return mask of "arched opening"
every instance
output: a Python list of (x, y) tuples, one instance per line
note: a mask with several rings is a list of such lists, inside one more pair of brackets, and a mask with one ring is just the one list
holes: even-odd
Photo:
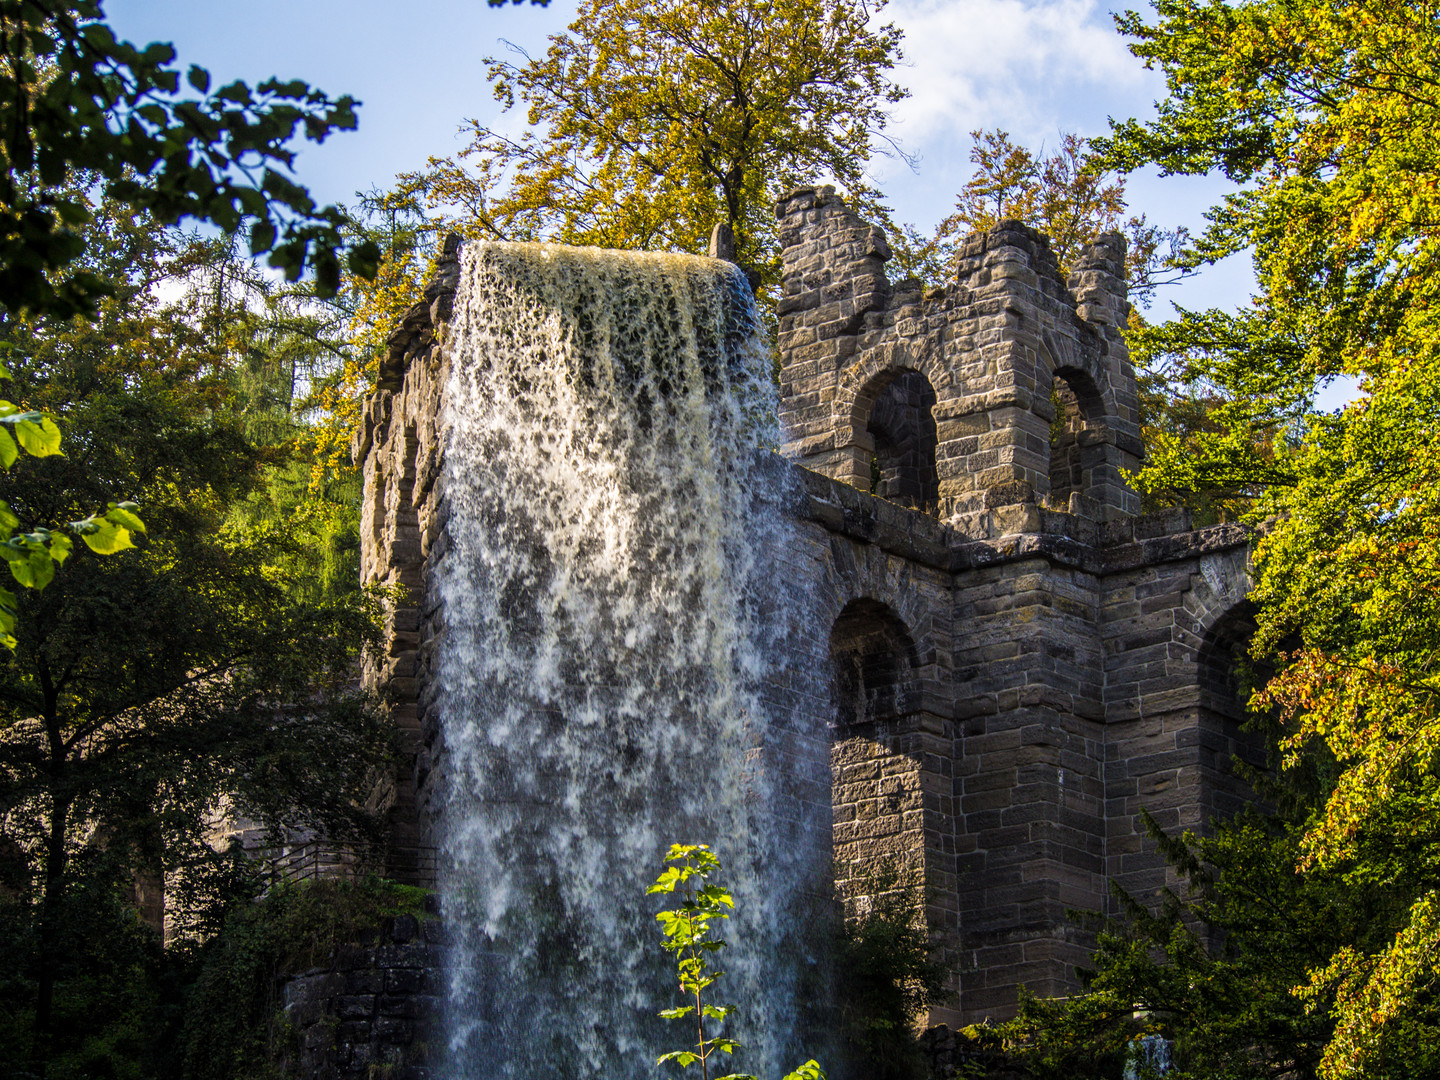
[(1266, 745), (1263, 733), (1247, 729), (1249, 698), (1254, 691), (1265, 684), (1275, 672), (1271, 666), (1250, 657), (1250, 645), (1256, 629), (1252, 605), (1242, 602), (1225, 613), (1208, 628), (1197, 655), (1197, 677), (1201, 715), (1200, 738), (1203, 812), (1206, 818), (1231, 816), (1256, 800), (1255, 792), (1236, 766), (1237, 760), (1250, 768), (1263, 769), (1266, 765)]
[(1068, 503), (1072, 494), (1090, 495), (1096, 482), (1096, 472), (1104, 461), (1103, 403), (1100, 393), (1088, 375), (1074, 368), (1060, 368), (1055, 371), (1051, 391), (1051, 399), (1055, 414), (1050, 430), (1050, 449), (1049, 470), (1051, 500), (1064, 504)]
[(932, 411), (937, 399), (933, 387), (922, 373), (912, 370), (892, 371), (881, 374), (861, 395), (856, 402), (857, 428), (862, 428), (867, 438), (856, 442), (870, 449), (870, 492), (882, 498), (923, 512), (934, 512), (938, 505), (938, 476), (936, 467), (937, 429)]
[[(837, 619), (829, 636), (832, 671), (832, 736), (831, 755), (834, 861), (837, 892), (849, 916), (864, 914), (881, 891), (916, 889), (923, 884), (924, 854), (923, 807), (918, 760), (905, 752), (906, 720), (918, 710), (916, 647), (902, 621), (889, 607), (871, 599), (850, 602)], [(917, 909), (924, 897), (917, 895)]]

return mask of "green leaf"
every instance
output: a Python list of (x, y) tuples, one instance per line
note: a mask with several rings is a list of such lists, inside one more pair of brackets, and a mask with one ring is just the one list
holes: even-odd
[(134, 532), (145, 532), (146, 530), (142, 520), (131, 509), (135, 504), (111, 504), (104, 517), (112, 523)]
[(46, 549), (28, 549), (21, 558), (13, 559), (9, 554), (5, 554), (13, 577), (22, 587), (42, 589), (54, 578), (54, 563)]
[(0, 425), (0, 468), (7, 469), (12, 465), (17, 458), (19, 451), (11, 435), (4, 427)]
[(14, 635), (18, 612), (18, 602), (16, 596), (8, 590), (0, 586), (0, 644), (13, 650), (18, 643)]
[(657, 1014), (664, 1019), (680, 1019), (693, 1013), (693, 1006), (682, 1006), (663, 1010)]
[(826, 1074), (815, 1059), (811, 1059), (786, 1076), (783, 1080), (826, 1080)]
[[(88, 521), (94, 528), (77, 530), (88, 547), (97, 554), (106, 555), (118, 552), (134, 546), (128, 529), (103, 518), (93, 518)], [(76, 523), (82, 525), (88, 523)]]
[(47, 416), (41, 416), (38, 421), (23, 419), (16, 424), (16, 434), (21, 445), (31, 456), (42, 457), (60, 454), (61, 434), (53, 419)]

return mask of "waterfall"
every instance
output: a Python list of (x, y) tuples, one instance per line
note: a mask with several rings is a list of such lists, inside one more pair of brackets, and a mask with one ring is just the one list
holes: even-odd
[(678, 1000), (672, 959), (658, 948), (657, 898), (643, 896), (671, 842), (704, 842), (716, 849), (737, 902), (717, 997), (742, 1007), (728, 1034), (747, 1044), (746, 1055), (723, 1068), (777, 1077), (812, 1053), (796, 1046), (798, 1002), (811, 993), (793, 922), (804, 912), (789, 842), (776, 837), (777, 783), (765, 754), (778, 718), (773, 696), (787, 619), (775, 616), (786, 586), (774, 578), (787, 527), (778, 508), (774, 390), (752, 296), (739, 270), (713, 260), (540, 245), (471, 243), (463, 253), (461, 283), (445, 348), (451, 361), (443, 412), (448, 551), (434, 569), (432, 600), (443, 605), (443, 631), (432, 673), (433, 707), (442, 710), (442, 906), (455, 934), (447, 980), (448, 1078), (656, 1077), (655, 1055), (693, 1043), (693, 1029), (654, 1017)]

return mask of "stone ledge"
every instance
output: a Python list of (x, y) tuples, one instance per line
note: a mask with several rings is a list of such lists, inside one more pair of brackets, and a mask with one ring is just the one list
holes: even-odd
[[(986, 531), (986, 537), (952, 527), (929, 515), (892, 503), (790, 462), (803, 493), (792, 509), (797, 515), (839, 535), (876, 546), (899, 557), (952, 574), (1041, 556), (1056, 564), (1099, 576), (1179, 561), (1247, 546), (1251, 539), (1245, 527), (1229, 524), (1190, 529), (1188, 514), (1170, 513), (1098, 526), (1075, 515), (1041, 508), (1031, 501), (993, 507), (979, 514), (965, 515), (976, 531)], [(1180, 527), (1174, 532), (1163, 531), (1167, 525)]]

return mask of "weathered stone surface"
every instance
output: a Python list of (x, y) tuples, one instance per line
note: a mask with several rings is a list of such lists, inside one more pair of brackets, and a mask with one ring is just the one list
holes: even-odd
[[(1021, 983), (1038, 993), (1071, 993), (1092, 941), (1066, 912), (1110, 907), (1108, 879), (1144, 898), (1167, 884), (1167, 869), (1139, 824), (1144, 809), (1169, 828), (1199, 828), (1249, 797), (1229, 764), (1233, 755), (1259, 760), (1239, 726), (1229, 664), (1246, 634), (1248, 534), (1233, 524), (1195, 530), (1183, 510), (1145, 517), (1124, 476), (1139, 465), (1138, 397), (1121, 328), (1128, 314), (1120, 237), (1101, 237), (1063, 282), (1044, 236), (1011, 220), (965, 242), (954, 281), (922, 293), (917, 283), (887, 281), (888, 243), (827, 188), (799, 188), (777, 204), (784, 281), (779, 309), (784, 459), (765, 453), (750, 466), (774, 477), (778, 504), (795, 522), (784, 569), (814, 601), (787, 639), (792, 672), (830, 672), (826, 684), (797, 677), (769, 688), (770, 700), (797, 725), (784, 734), (783, 767), (798, 837), (831, 834), (844, 898), (863, 907), (867, 882), (882, 864), (925, 889), (924, 919), (957, 997), (931, 1019), (953, 1025), (1009, 1014)], [(388, 688), (406, 762), (373, 796), (395, 822), (393, 873), (424, 883), (435, 862), (429, 848), (441, 802), (432, 779), (445, 750), (430, 667), (446, 612), (427, 582), (450, 550), (440, 397), (450, 367), (445, 324), (458, 280), (459, 244), (451, 243), (421, 306), (409, 311), (354, 442), (364, 478), (364, 580), (410, 590), (387, 630), (393, 644), (367, 677)], [(397, 924), (381, 948), (387, 981), (373, 990), (376, 1020), (419, 1022), (434, 983), (422, 954), (440, 940), (437, 922), (411, 930)]]
[[(430, 1030), (437, 1011), (432, 989), (438, 979), (440, 950), (421, 946), (424, 952), (399, 952), (393, 947), (376, 944), (365, 946), (348, 945), (336, 950), (328, 964), (285, 979), (280, 996), (287, 1019), (294, 1029), (293, 1051), (280, 1065), (281, 1074), (309, 1080), (370, 1080), (375, 1076), (425, 1076), (430, 1056)], [(401, 938), (408, 942), (421, 935), (413, 917), (403, 916), (389, 920), (377, 938), (385, 942)]]

